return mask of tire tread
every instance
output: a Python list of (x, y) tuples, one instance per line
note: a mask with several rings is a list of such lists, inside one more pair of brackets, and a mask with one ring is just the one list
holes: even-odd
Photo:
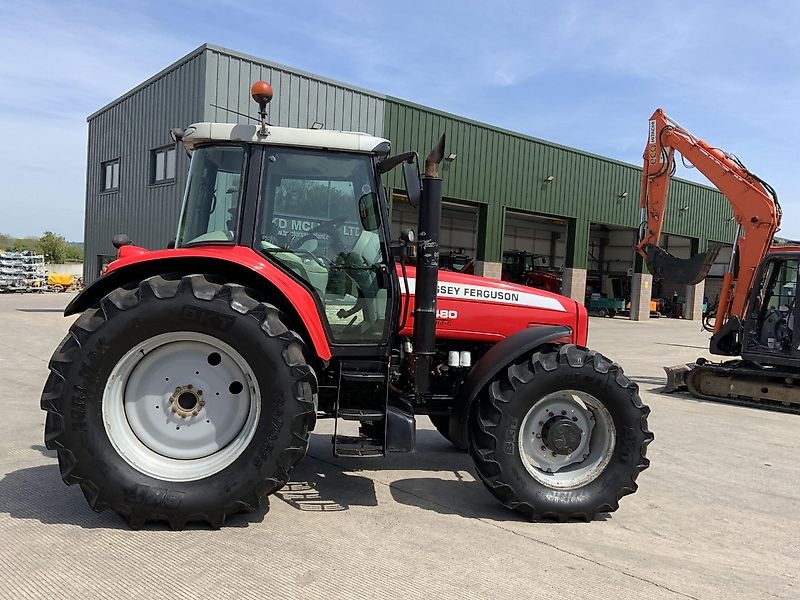
[[(474, 426), (471, 435), (471, 450), (480, 478), (488, 489), (507, 507), (520, 512), (531, 520), (554, 520), (560, 522), (571, 520), (591, 521), (599, 513), (612, 512), (616, 510), (622, 497), (634, 493), (637, 489), (636, 478), (650, 463), (646, 456), (647, 447), (654, 437), (648, 427), (647, 418), (651, 409), (642, 403), (638, 393), (638, 385), (625, 376), (622, 367), (598, 352), (571, 344), (565, 344), (554, 349), (549, 347), (529, 355), (527, 360), (510, 365), (501, 371), (501, 375), (490, 383), (485, 393), (476, 400)], [(591, 365), (595, 372), (604, 375), (613, 374), (615, 383), (627, 392), (633, 409), (640, 413), (639, 424), (641, 439), (638, 459), (630, 474), (629, 480), (616, 490), (613, 498), (598, 499), (598, 503), (589, 510), (572, 511), (568, 507), (561, 510), (541, 509), (527, 502), (519, 500), (519, 494), (503, 477), (503, 469), (495, 457), (500, 445), (496, 431), (502, 419), (502, 407), (511, 401), (511, 394), (504, 393), (505, 390), (516, 391), (518, 386), (532, 381), (539, 371), (552, 371), (560, 367), (581, 368), (585, 365)]]
[[(76, 320), (48, 363), (50, 372), (41, 398), (41, 408), (47, 412), (44, 437), (46, 448), (57, 451), (61, 477), (67, 485), (78, 484), (92, 509), (98, 511), (111, 508), (121, 515), (133, 529), (140, 529), (149, 521), (164, 521), (174, 530), (183, 529), (188, 522), (203, 521), (215, 529), (222, 527), (229, 516), (242, 512), (251, 512), (265, 506), (267, 497), (287, 484), (290, 470), (305, 456), (308, 445), (308, 431), (314, 428), (316, 413), (313, 400), (319, 388), (313, 369), (302, 361), (307, 350), (303, 339), (284, 325), (281, 312), (274, 305), (254, 299), (243, 286), (232, 283), (213, 283), (200, 273), (174, 278), (156, 276), (143, 280), (135, 288), (118, 288), (103, 298), (98, 307), (87, 310)], [(199, 300), (212, 301), (218, 298), (224, 299), (232, 309), (248, 318), (256, 318), (266, 334), (283, 342), (282, 357), (294, 376), (294, 397), (303, 409), (291, 419), (292, 445), (283, 449), (277, 460), (277, 468), (263, 483), (221, 509), (202, 514), (183, 515), (177, 514), (164, 515), (155, 510), (120, 502), (111, 506), (103, 500), (101, 491), (64, 443), (64, 411), (69, 410), (63, 399), (64, 383), (76, 357), (85, 341), (109, 319), (144, 302), (170, 299), (182, 293), (190, 293)]]

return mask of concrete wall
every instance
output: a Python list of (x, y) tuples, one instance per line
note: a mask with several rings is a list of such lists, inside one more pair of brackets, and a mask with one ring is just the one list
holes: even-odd
[(62, 263), (60, 264), (46, 264), (45, 268), (48, 273), (65, 274), (77, 276), (82, 276), (84, 269), (84, 263)]

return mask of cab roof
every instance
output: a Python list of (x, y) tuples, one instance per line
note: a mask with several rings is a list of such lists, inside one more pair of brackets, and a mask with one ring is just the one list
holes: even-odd
[(188, 151), (201, 144), (212, 142), (234, 141), (272, 145), (291, 146), (369, 153), (384, 155), (389, 153), (390, 144), (388, 140), (363, 133), (268, 126), (266, 136), (260, 134), (260, 127), (256, 125), (205, 122), (189, 125), (184, 131), (182, 142)]

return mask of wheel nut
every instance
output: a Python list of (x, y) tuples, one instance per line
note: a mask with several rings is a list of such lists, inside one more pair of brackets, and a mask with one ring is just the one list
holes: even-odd
[(198, 388), (197, 392), (196, 392), (198, 396), (202, 395), (203, 393), (203, 391), (199, 389)]
[(561, 413), (562, 415), (566, 415), (567, 413), (567, 411), (566, 410), (562, 410)]
[(541, 447), (542, 452), (543, 451), (547, 450), (546, 449), (546, 448), (543, 444)]
[(181, 389), (180, 387), (176, 387), (175, 390), (176, 393), (178, 393), (182, 390)]
[(557, 453), (556, 452), (552, 452), (552, 456), (555, 457), (557, 456)]
[(202, 399), (201, 401), (200, 399), (199, 404), (201, 407), (205, 405), (205, 403)]
[(191, 389), (193, 388), (192, 384), (188, 384), (186, 387), (188, 388), (186, 389)]

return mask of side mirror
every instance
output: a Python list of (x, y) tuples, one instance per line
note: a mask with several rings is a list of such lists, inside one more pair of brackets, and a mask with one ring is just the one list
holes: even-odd
[(379, 228), (377, 196), (374, 192), (368, 192), (360, 197), (358, 203), (359, 215), (362, 228), (367, 231), (374, 231)]
[(412, 162), (403, 162), (403, 173), (405, 182), (406, 192), (409, 203), (413, 208), (418, 208), (421, 197), (421, 183), (418, 169), (416, 163)]

